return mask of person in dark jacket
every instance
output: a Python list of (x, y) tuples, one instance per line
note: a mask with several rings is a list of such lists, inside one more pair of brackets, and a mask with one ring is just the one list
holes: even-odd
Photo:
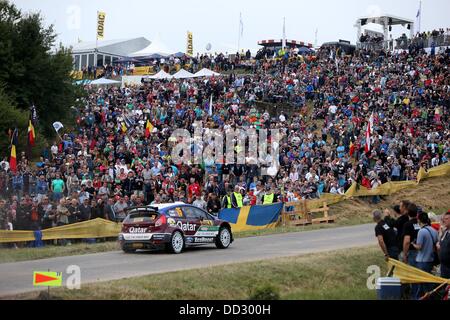
[(209, 197), (207, 204), (207, 211), (212, 214), (216, 216), (217, 216), (221, 208), (221, 204), (216, 194), (210, 192)]
[(80, 215), (79, 214), (80, 221), (85, 221), (90, 220), (91, 212), (91, 207), (89, 204), (89, 199), (87, 198), (85, 198), (83, 202), (79, 207)]
[(443, 215), (442, 220), (442, 225), (444, 229), (438, 243), (437, 242), (437, 247), (439, 254), (441, 266), (441, 277), (446, 279), (450, 279), (450, 210)]

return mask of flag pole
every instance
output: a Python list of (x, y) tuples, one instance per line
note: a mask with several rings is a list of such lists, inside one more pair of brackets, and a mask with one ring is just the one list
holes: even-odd
[(238, 29), (238, 46), (237, 51), (239, 54), (240, 49), (240, 45), (241, 29), (242, 13), (240, 12), (239, 24), (237, 25), (239, 26)]
[(95, 71), (94, 70), (94, 75), (93, 79), (95, 80), (96, 79), (96, 75), (97, 71), (96, 72), (97, 67), (98, 53), (98, 18), (99, 12), (97, 9), (96, 31), (95, 33), (96, 41), (95, 51), (94, 58), (94, 63), (93, 68)]
[(420, 1), (419, 4), (419, 26), (418, 30), (419, 28), (419, 34), (421, 31), (421, 25), (422, 9), (422, 1)]

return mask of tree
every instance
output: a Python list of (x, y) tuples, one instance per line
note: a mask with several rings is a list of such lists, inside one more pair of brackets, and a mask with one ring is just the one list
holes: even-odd
[[(28, 112), (31, 106), (35, 104), (39, 118), (38, 126), (47, 137), (55, 135), (51, 124), (55, 121), (65, 121), (72, 114), (69, 107), (77, 105), (77, 98), (81, 97), (82, 91), (71, 83), (73, 82), (70, 76), (73, 63), (69, 50), (61, 46), (55, 48), (56, 35), (52, 26), (46, 28), (43, 24), (43, 19), (39, 13), (24, 14), (14, 5), (5, 0), (0, 0), (0, 83), (4, 88), (4, 93), (10, 97), (18, 109)], [(0, 127), (2, 131), (9, 128)]]

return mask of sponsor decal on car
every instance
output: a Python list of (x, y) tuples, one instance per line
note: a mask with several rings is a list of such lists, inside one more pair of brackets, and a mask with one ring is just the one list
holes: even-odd
[(125, 233), (124, 235), (123, 233), (123, 239), (126, 240), (150, 240), (153, 234), (149, 233), (134, 233), (130, 234)]
[(131, 226), (128, 230), (129, 233), (146, 233), (148, 229), (148, 228), (132, 227)]
[(176, 224), (176, 221), (172, 218), (168, 218), (167, 223), (168, 224), (172, 226)]
[(201, 226), (199, 229), (199, 231), (217, 231), (219, 230), (219, 226)]
[(193, 243), (194, 242), (194, 238), (192, 237), (187, 237), (186, 239), (186, 243)]
[(195, 231), (196, 227), (196, 225), (188, 222), (186, 223), (182, 223), (180, 220), (178, 223), (177, 221), (177, 226), (183, 231)]
[(212, 243), (214, 240), (214, 238), (208, 237), (196, 237), (195, 239), (194, 237), (194, 242), (197, 243)]
[(218, 234), (219, 230), (219, 226), (201, 226), (196, 233), (195, 236), (204, 237), (216, 237)]

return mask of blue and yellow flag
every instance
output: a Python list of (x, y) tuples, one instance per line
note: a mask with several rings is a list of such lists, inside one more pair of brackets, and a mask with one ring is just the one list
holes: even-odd
[(247, 231), (251, 231), (264, 229), (275, 228), (276, 226), (283, 207), (283, 203), (278, 203), (273, 205), (247, 206), (240, 208), (224, 209), (219, 212), (219, 218), (223, 220), (228, 221), (231, 225), (233, 232)]

